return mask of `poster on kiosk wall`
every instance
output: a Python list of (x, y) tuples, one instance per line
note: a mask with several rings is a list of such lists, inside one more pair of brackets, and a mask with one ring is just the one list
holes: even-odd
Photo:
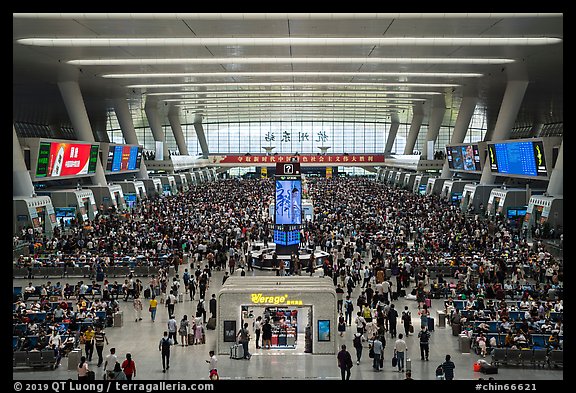
[(57, 177), (92, 174), (95, 173), (99, 146), (90, 144), (74, 143), (46, 142), (41, 142), (39, 146), (38, 161), (36, 171), (36, 177)]

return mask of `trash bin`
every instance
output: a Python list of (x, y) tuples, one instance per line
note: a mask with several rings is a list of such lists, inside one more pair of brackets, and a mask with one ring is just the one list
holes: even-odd
[(78, 366), (80, 362), (80, 359), (82, 355), (82, 350), (81, 348), (78, 348), (74, 349), (68, 353), (68, 370), (72, 371), (76, 371)]
[(471, 338), (467, 337), (469, 336), (460, 335), (459, 338), (459, 344), (460, 352), (463, 353), (470, 353), (471, 345)]
[(441, 327), (446, 327), (446, 313), (443, 311), (438, 311), (436, 312), (437, 314), (438, 326)]
[(123, 325), (123, 313), (122, 311), (118, 311), (118, 312), (114, 314), (113, 325), (115, 327), (122, 327)]

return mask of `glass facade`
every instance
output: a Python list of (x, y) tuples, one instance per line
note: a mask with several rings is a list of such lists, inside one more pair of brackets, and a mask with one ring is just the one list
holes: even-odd
[[(267, 146), (274, 146), (273, 152), (282, 153), (321, 153), (320, 147), (329, 147), (327, 153), (383, 153), (391, 124), (387, 122), (334, 121), (296, 121), (257, 121), (235, 122), (203, 123), (205, 133), (210, 154), (227, 154), (264, 153)], [(477, 107), (465, 138), (464, 142), (471, 143), (483, 140), (487, 126), (485, 109)], [(457, 112), (450, 109), (445, 115), (443, 124), (450, 124), (441, 126), (435, 145), (435, 150), (443, 150), (444, 146), (450, 143)], [(197, 155), (202, 152), (192, 123), (181, 125), (190, 155)], [(400, 123), (392, 149), (393, 154), (403, 154), (411, 123)], [(109, 111), (107, 130), (111, 143), (125, 143), (114, 111)], [(153, 135), (148, 125), (145, 124), (135, 128), (139, 143), (146, 149), (155, 150), (155, 145)], [(163, 129), (169, 150), (177, 151), (177, 145), (170, 126), (164, 124)], [(427, 124), (422, 124), (414, 150), (422, 152), (426, 142)]]

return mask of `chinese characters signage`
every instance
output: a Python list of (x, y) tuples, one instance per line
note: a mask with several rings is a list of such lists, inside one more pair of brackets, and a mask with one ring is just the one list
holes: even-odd
[(347, 155), (339, 154), (322, 155), (310, 154), (301, 154), (297, 156), (289, 155), (273, 155), (269, 156), (263, 155), (249, 155), (251, 156), (239, 155), (213, 156), (211, 159), (214, 164), (249, 164), (254, 165), (298, 162), (302, 165), (311, 164), (321, 164), (334, 166), (343, 165), (369, 165), (379, 163), (383, 163), (385, 159), (383, 154), (351, 154)]

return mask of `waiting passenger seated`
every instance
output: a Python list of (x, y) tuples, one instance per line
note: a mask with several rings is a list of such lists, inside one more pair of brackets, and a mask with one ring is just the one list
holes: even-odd
[(558, 333), (554, 332), (549, 337), (547, 341), (547, 345), (549, 349), (560, 349), (561, 347), (561, 345)]
[(528, 347), (528, 341), (526, 338), (526, 337), (521, 330), (519, 330), (514, 338), (514, 344), (520, 349)]
[(503, 318), (498, 329), (499, 332), (502, 333), (506, 333), (510, 332), (512, 326), (508, 319), (505, 318), (504, 320)]
[(35, 294), (36, 290), (35, 286), (33, 286), (31, 282), (30, 282), (27, 287), (24, 288), (24, 301), (25, 301), (31, 296)]
[(490, 326), (484, 322), (481, 322), (477, 327), (477, 331), (480, 333), (489, 333), (490, 331)]

